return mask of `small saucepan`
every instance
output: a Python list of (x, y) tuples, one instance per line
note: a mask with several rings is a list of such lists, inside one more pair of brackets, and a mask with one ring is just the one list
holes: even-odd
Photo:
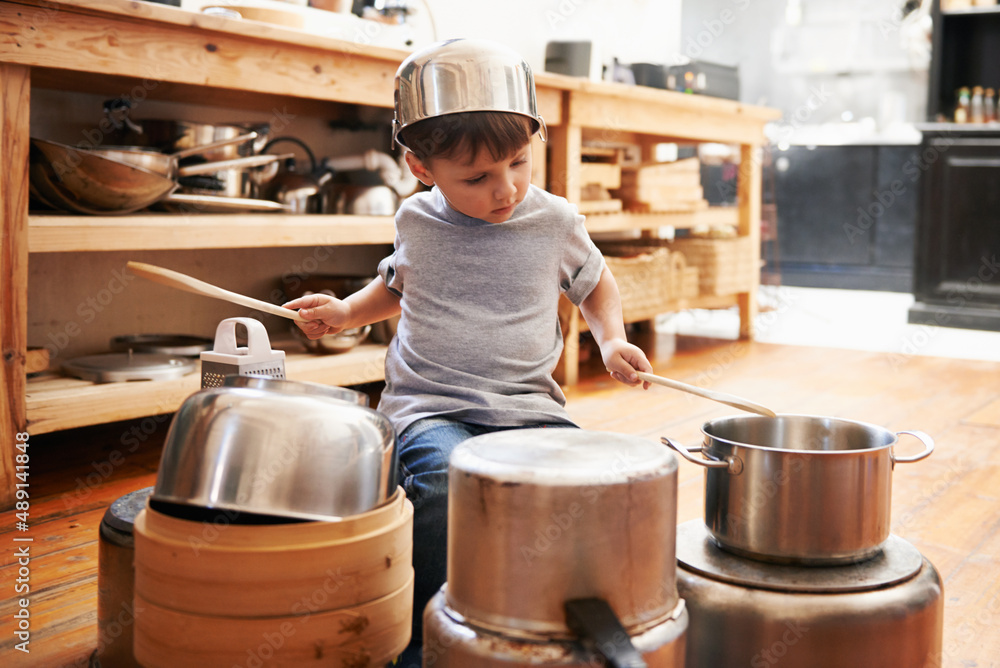
[[(871, 424), (833, 417), (780, 414), (775, 417), (733, 416), (710, 420), (702, 426), (703, 445), (689, 449), (665, 437), (661, 440), (687, 460), (706, 468), (705, 523), (714, 541), (725, 550), (758, 560), (809, 565), (832, 565), (861, 561), (877, 555), (889, 536), (892, 471), (896, 463), (913, 463), (930, 455), (935, 447), (930, 437), (920, 431), (893, 431)], [(924, 444), (924, 451), (912, 456), (897, 455), (895, 449), (901, 435), (909, 435)], [(693, 455), (700, 452), (705, 459)]]

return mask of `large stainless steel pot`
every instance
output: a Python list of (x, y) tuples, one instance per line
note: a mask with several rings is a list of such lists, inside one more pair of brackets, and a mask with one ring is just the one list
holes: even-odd
[(532, 641), (576, 638), (567, 621), (565, 601), (593, 597), (606, 601), (629, 634), (639, 634), (674, 617), (678, 603), (675, 582), (676, 458), (666, 449), (641, 438), (575, 429), (550, 428), (501, 431), (473, 438), (460, 445), (451, 455), (449, 473), (448, 541), (446, 607), (475, 627)]
[(152, 501), (172, 504), (309, 520), (336, 520), (370, 510), (386, 502), (397, 486), (395, 434), (387, 419), (375, 411), (361, 406), (355, 397), (339, 398), (290, 381), (251, 379), (233, 382), (244, 386), (225, 386), (199, 391), (184, 401), (168, 430)]
[[(928, 435), (915, 431), (893, 432), (880, 426), (838, 418), (797, 415), (780, 415), (774, 418), (759, 416), (734, 416), (709, 421), (702, 426), (703, 446), (688, 449), (665, 437), (661, 440), (688, 460), (706, 468), (705, 522), (714, 540), (723, 548), (740, 555), (763, 560), (821, 565), (860, 561), (877, 554), (889, 534), (892, 472), (895, 463), (911, 463), (929, 456), (935, 446)], [(922, 442), (926, 449), (914, 456), (900, 456), (893, 451), (901, 434), (909, 434)], [(708, 459), (693, 457), (695, 452), (702, 452)]]

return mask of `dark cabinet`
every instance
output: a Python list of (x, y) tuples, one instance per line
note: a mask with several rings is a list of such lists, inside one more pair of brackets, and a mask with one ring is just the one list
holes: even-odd
[(921, 156), (927, 159), (927, 169), (921, 199), (914, 287), (916, 301), (909, 314), (909, 322), (947, 326), (1000, 330), (1000, 130), (963, 129), (953, 124), (936, 129), (925, 128)]
[(774, 154), (775, 176), (775, 199), (777, 206), (781, 281), (786, 285), (909, 292), (912, 288), (912, 272), (920, 171), (916, 167), (918, 146), (909, 145), (847, 145), (843, 146), (794, 146)]

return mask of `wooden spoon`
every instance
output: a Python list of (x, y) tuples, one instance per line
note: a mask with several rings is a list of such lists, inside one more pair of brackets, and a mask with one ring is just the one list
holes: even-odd
[(636, 372), (641, 380), (686, 392), (741, 409), (769, 417), (777, 417), (775, 412), (761, 405), (734, 395), (709, 390), (652, 374), (641, 372)]
[(179, 272), (140, 262), (129, 261), (126, 266), (137, 275), (158, 283), (193, 293), (226, 301), (300, 322), (311, 322), (299, 315), (297, 311), (246, 296), (223, 289)]

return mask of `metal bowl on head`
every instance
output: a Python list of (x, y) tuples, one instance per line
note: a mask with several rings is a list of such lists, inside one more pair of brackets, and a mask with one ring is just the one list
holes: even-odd
[(197, 392), (186, 399), (175, 416), (167, 434), (152, 501), (198, 509), (215, 509), (258, 516), (333, 521), (362, 513), (384, 504), (397, 488), (395, 433), (387, 418), (373, 410), (323, 392), (281, 387), (287, 381), (238, 381), (246, 386), (223, 386)]
[(538, 113), (533, 75), (527, 62), (512, 49), (489, 40), (473, 39), (453, 39), (431, 45), (410, 55), (399, 67), (395, 79), (395, 116), (393, 122), (393, 140), (405, 147), (398, 133), (413, 123), (430, 118), (451, 114), (481, 111), (495, 111), (521, 114), (533, 120), (542, 140), (546, 139), (545, 123)]

